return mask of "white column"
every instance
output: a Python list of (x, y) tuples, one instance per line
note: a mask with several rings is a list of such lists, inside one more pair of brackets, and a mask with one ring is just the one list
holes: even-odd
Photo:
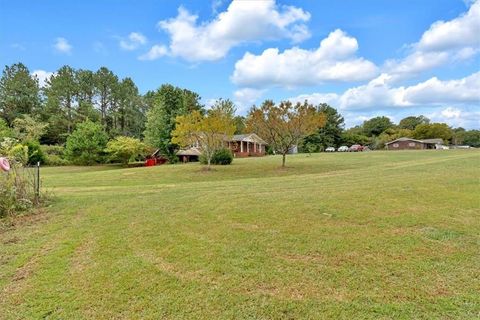
[(240, 148), (241, 146), (240, 150), (243, 154), (243, 141), (240, 141)]
[(249, 149), (249, 142), (248, 141), (246, 142), (247, 146), (247, 152), (248, 154), (250, 150)]
[(256, 154), (257, 147), (256, 149), (257, 144), (258, 143), (254, 142), (254, 151)]

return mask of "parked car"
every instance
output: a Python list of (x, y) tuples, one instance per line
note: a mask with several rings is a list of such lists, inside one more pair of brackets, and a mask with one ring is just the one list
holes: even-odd
[(335, 152), (335, 148), (333, 147), (329, 147), (325, 149), (325, 152)]
[(346, 146), (343, 146), (339, 147), (337, 151), (340, 152), (345, 152), (349, 151), (349, 148)]
[(352, 145), (348, 150), (348, 151), (353, 152), (358, 152), (363, 151), (363, 146), (356, 144), (354, 145)]

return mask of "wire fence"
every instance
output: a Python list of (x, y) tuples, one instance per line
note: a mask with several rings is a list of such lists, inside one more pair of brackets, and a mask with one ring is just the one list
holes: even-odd
[(40, 164), (26, 166), (14, 163), (11, 166), (9, 171), (0, 171), (0, 216), (10, 215), (27, 210), (40, 204), (41, 198), (41, 171)]

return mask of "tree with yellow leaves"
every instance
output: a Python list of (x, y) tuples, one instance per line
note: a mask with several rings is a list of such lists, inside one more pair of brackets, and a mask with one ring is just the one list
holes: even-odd
[(183, 147), (187, 147), (197, 145), (201, 150), (207, 161), (207, 169), (210, 170), (211, 161), (215, 152), (225, 147), (225, 142), (229, 140), (233, 135), (236, 128), (231, 114), (220, 107), (214, 107), (204, 115), (197, 110), (193, 111), (189, 114), (176, 117), (176, 127), (172, 134), (172, 142)]
[(282, 155), (282, 167), (285, 167), (286, 156), (291, 149), (298, 144), (304, 137), (314, 133), (320, 128), (324, 126), (326, 121), (325, 115), (317, 110), (314, 106), (305, 101), (303, 104), (299, 103), (293, 104), (289, 101), (283, 101), (277, 107), (272, 100), (267, 100), (258, 108), (253, 106), (247, 117), (247, 130), (255, 133), (265, 139), (271, 148), (276, 152)]

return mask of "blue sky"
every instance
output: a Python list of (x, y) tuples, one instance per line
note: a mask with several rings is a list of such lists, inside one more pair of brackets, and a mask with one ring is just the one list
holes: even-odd
[(240, 113), (245, 113), (253, 103), (259, 104), (265, 99), (308, 100), (315, 103), (326, 102), (339, 109), (346, 119), (347, 126), (355, 125), (372, 116), (386, 115), (397, 121), (405, 116), (423, 114), (434, 120), (468, 128), (480, 128), (480, 1), (457, 0), (323, 1), (276, 0), (200, 1), (146, 1), (106, 0), (68, 1), (0, 0), (0, 62), (3, 66), (22, 61), (41, 79), (64, 65), (95, 70), (101, 66), (108, 67), (121, 77), (132, 77), (143, 93), (168, 82), (198, 92), (206, 103), (220, 97), (229, 98), (236, 102)]

